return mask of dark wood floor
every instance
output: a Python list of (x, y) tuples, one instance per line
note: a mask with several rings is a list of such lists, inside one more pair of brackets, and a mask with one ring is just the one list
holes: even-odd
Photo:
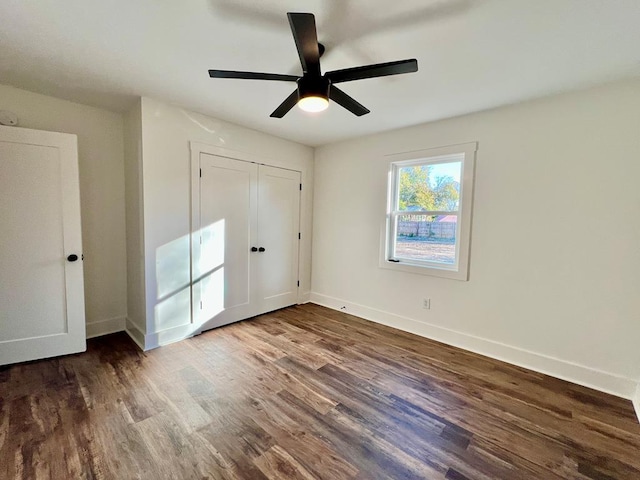
[(3, 368), (0, 374), (0, 478), (5, 479), (270, 479), (559, 479), (640, 479), (640, 428), (630, 402), (313, 305), (304, 305), (272, 313), (146, 353), (139, 352), (124, 333), (91, 340), (87, 353)]

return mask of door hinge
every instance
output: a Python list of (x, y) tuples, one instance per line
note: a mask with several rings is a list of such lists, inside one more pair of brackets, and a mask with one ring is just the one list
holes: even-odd
[(300, 191), (302, 191), (302, 185), (300, 182), (299, 187)]
[(298, 237), (299, 241), (301, 238), (301, 234), (299, 231)]
[(199, 169), (199, 176), (202, 177), (202, 169)]
[(298, 288), (300, 286), (300, 282), (298, 279), (297, 284)]

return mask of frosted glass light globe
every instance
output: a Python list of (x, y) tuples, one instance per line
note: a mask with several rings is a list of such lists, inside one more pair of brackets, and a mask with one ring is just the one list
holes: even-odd
[(329, 103), (327, 99), (319, 96), (308, 96), (300, 99), (297, 104), (301, 109), (307, 112), (319, 112), (324, 110), (328, 108)]

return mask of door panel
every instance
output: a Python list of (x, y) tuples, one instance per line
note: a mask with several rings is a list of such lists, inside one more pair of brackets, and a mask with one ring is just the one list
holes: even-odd
[(8, 127), (0, 127), (0, 224), (2, 228), (0, 255), (0, 364), (5, 364), (82, 351), (86, 348), (85, 332), (82, 261), (68, 262), (65, 258), (72, 253), (81, 257), (81, 244), (76, 136)]
[(250, 248), (255, 242), (256, 221), (257, 165), (202, 153), (200, 159), (201, 170), (200, 187), (200, 243), (194, 241), (194, 263), (193, 267), (194, 289), (194, 323), (209, 322), (205, 328), (210, 328), (251, 316), (251, 281)]
[(298, 264), (300, 185), (300, 172), (260, 165), (259, 170), (258, 197), (258, 244), (266, 250), (256, 257), (257, 267), (257, 276), (261, 281), (257, 290), (259, 307), (261, 313), (285, 307), (296, 303), (298, 291)]
[(3, 230), (11, 234), (3, 236), (0, 269), (3, 287), (0, 293), (4, 320), (0, 325), (0, 336), (4, 341), (31, 337), (35, 334), (46, 335), (65, 333), (67, 328), (66, 321), (63, 232), (61, 219), (62, 197), (58, 152), (55, 148), (1, 142), (0, 147), (1, 168), (0, 187), (0, 220)]

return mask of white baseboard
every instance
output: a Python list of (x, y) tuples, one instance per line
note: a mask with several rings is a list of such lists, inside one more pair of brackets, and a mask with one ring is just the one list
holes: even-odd
[(194, 335), (200, 332), (201, 324), (199, 328), (193, 324), (187, 324), (180, 326), (174, 327), (145, 335), (145, 351), (169, 344), (192, 337)]
[(141, 350), (146, 351), (160, 346), (187, 338), (193, 334), (187, 326), (179, 327), (146, 335), (139, 326), (128, 318), (121, 317), (86, 324), (87, 339), (121, 331), (125, 331), (137, 345)]
[(632, 398), (632, 402), (635, 409), (635, 411), (639, 421), (640, 423), (640, 383), (638, 383), (635, 393), (634, 397)]
[(127, 319), (125, 330), (131, 338), (138, 346), (143, 351), (147, 351), (182, 340), (189, 338), (195, 334), (201, 331), (192, 324), (183, 325), (156, 332), (145, 334), (140, 327), (129, 319)]
[(515, 365), (624, 398), (631, 399), (635, 397), (634, 404), (637, 412), (640, 412), (640, 393), (636, 390), (637, 382), (631, 379), (552, 357), (460, 332), (350, 302), (336, 298), (312, 292), (310, 302), (340, 311), (424, 337)]
[(125, 317), (116, 317), (114, 318), (86, 323), (86, 339), (118, 332), (125, 330)]
[(298, 304), (303, 304), (308, 303), (310, 302), (311, 292), (305, 292), (301, 294), (300, 294), (298, 298)]
[(125, 325), (125, 331), (134, 342), (142, 351), (145, 351), (145, 335), (143, 331), (132, 321), (127, 317)]

